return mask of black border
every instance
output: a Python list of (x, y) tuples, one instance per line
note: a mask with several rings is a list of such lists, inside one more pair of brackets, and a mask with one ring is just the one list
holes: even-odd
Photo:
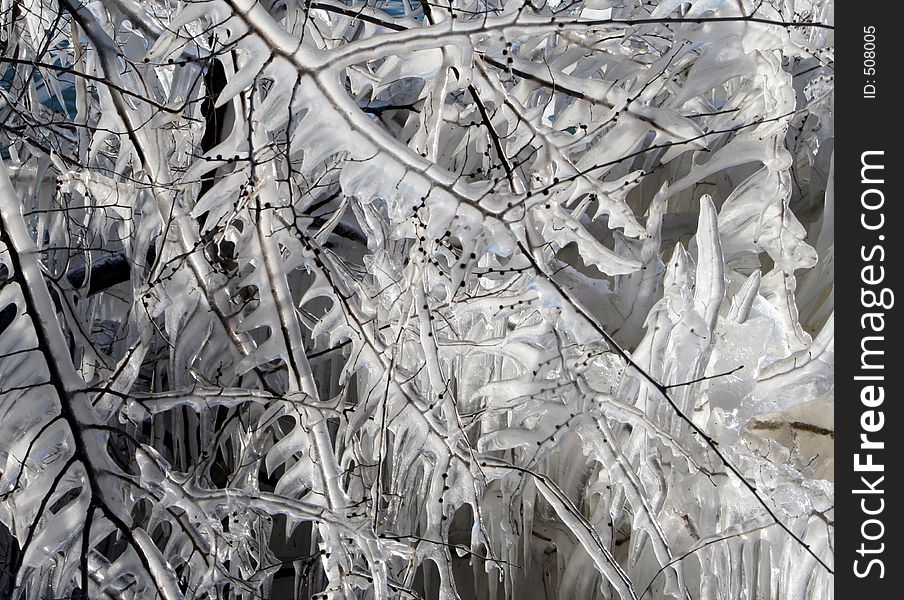
[[(904, 487), (898, 461), (903, 459), (900, 441), (904, 436), (904, 419), (897, 391), (898, 357), (894, 351), (901, 320), (896, 306), (885, 312), (884, 341), (870, 347), (884, 351), (884, 402), (873, 410), (882, 410), (885, 424), (879, 432), (870, 434), (870, 439), (884, 442), (884, 449), (874, 452), (873, 460), (884, 465), (884, 480), (875, 487), (884, 493), (866, 496), (855, 491), (864, 488), (860, 473), (854, 471), (855, 454), (860, 452), (861, 417), (869, 408), (860, 401), (864, 382), (854, 379), (861, 371), (861, 341), (865, 335), (877, 335), (862, 328), (861, 315), (874, 310), (863, 307), (861, 292), (871, 287), (862, 282), (862, 268), (869, 264), (884, 266), (884, 281), (873, 289), (888, 287), (895, 293), (895, 303), (904, 302), (901, 284), (903, 265), (900, 261), (901, 194), (900, 185), (904, 170), (895, 141), (901, 121), (892, 112), (898, 105), (896, 83), (901, 70), (896, 48), (902, 34), (895, 22), (897, 2), (851, 2), (842, 0), (836, 4), (836, 142), (834, 157), (835, 182), (836, 336), (836, 389), (835, 400), (836, 442), (835, 581), (837, 598), (901, 598), (897, 575), (904, 565), (900, 564), (902, 491)], [(883, 522), (882, 538), (866, 545), (884, 543), (883, 552), (864, 556), (857, 553), (864, 541), (860, 528), (868, 517), (861, 508), (861, 498), (870, 497), (868, 508), (876, 509), (880, 497), (884, 499), (884, 510), (875, 517)], [(879, 187), (884, 195), (884, 227), (870, 232), (861, 225), (863, 190)], [(861, 182), (861, 155), (868, 151), (881, 151), (884, 167), (884, 183), (872, 186)], [(870, 74), (864, 62), (864, 33), (868, 27), (875, 27), (875, 74)], [(870, 558), (878, 558), (884, 565), (884, 578), (875, 564), (864, 578), (855, 576), (855, 559), (862, 570)], [(877, 244), (885, 247), (884, 261), (879, 262), (881, 252), (874, 253), (873, 260), (862, 260)], [(871, 82), (876, 87), (874, 98), (865, 97), (864, 86)], [(879, 526), (871, 523), (868, 534), (875, 535)]]

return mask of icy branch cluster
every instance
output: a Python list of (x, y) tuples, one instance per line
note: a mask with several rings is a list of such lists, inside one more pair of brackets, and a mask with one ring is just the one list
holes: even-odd
[(0, 596), (27, 599), (561, 599), (830, 599), (833, 562), (833, 45), (831, 0), (463, 0), (370, 2), (331, 0), (27, 0), (0, 5), (0, 556)]

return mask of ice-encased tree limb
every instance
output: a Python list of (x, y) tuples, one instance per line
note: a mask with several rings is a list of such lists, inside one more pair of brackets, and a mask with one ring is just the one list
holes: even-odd
[(831, 598), (834, 518), (831, 459), (769, 432), (772, 425), (802, 437), (833, 434), (799, 419), (830, 407), (833, 389), (832, 2), (484, 2), (355, 4), (326, 0), (156, 2), (45, 0), (3, 6), (0, 207), (0, 542), (7, 549), (2, 594), (17, 598)]

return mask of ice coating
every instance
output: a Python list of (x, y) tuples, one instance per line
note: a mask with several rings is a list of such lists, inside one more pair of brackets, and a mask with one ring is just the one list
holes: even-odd
[(831, 598), (833, 552), (831, 458), (824, 457), (833, 387), (831, 39), (831, 2), (639, 2), (394, 4), (387, 7), (340, 2), (72, 2), (37, 4), (3, 33), (30, 61), (44, 35), (50, 62), (39, 66), (9, 55), (3, 96), (28, 98), (4, 131), (0, 195), (0, 541), (17, 545), (13, 597), (522, 599), (559, 598), (740, 598), (751, 593), (794, 600)]

